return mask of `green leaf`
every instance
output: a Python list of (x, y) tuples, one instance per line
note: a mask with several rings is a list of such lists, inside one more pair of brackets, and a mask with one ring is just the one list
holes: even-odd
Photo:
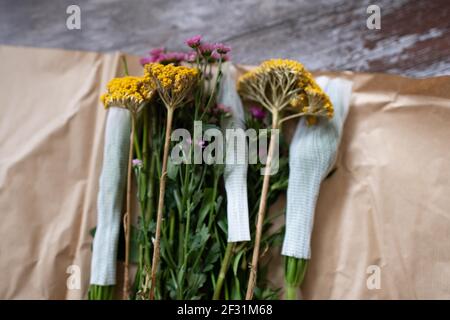
[(204, 195), (202, 193), (204, 192), (196, 192), (198, 193), (194, 193), (194, 194), (191, 198), (191, 206), (190, 206), (192, 210), (197, 207), (197, 205), (201, 202)]
[(178, 191), (178, 190), (175, 189), (173, 192), (173, 196), (174, 196), (178, 212), (182, 212), (182, 206), (180, 198)]
[(199, 289), (203, 286), (206, 281), (206, 275), (202, 273), (198, 273), (190, 272), (188, 278), (188, 283), (190, 291), (197, 293), (198, 293), (198, 289)]
[(139, 229), (132, 225), (131, 224), (130, 243), (130, 262), (134, 263), (138, 263), (139, 261), (139, 248), (140, 240), (139, 242), (140, 234)]
[(219, 220), (221, 221), (217, 221), (219, 222), (217, 223), (220, 229), (226, 234), (227, 234), (227, 226), (225, 221), (223, 220)]
[(237, 275), (237, 271), (239, 266), (239, 262), (242, 256), (245, 252), (244, 250), (243, 250), (239, 252), (236, 256), (233, 262), (233, 272), (235, 276)]
[(219, 259), (220, 253), (220, 245), (218, 242), (214, 242), (211, 247), (204, 261), (204, 265), (203, 272), (207, 272), (213, 269), (214, 267), (214, 263)]
[(223, 200), (223, 196), (221, 195), (220, 194), (217, 198), (215, 205), (215, 212), (219, 212), (219, 210), (221, 206)]
[(193, 238), (192, 242), (190, 246), (190, 250), (188, 251), (192, 252), (196, 251), (202, 247), (203, 245), (209, 238), (210, 237), (208, 227), (205, 225), (203, 225), (199, 231), (193, 236)]
[(231, 294), (231, 299), (236, 300), (242, 300), (242, 296), (240, 287), (240, 283), (239, 278), (235, 276)]
[(213, 189), (211, 188), (207, 188), (203, 190), (203, 199), (202, 206), (199, 212), (197, 223), (197, 229), (201, 228), (200, 227), (203, 223), (211, 208), (212, 203)]

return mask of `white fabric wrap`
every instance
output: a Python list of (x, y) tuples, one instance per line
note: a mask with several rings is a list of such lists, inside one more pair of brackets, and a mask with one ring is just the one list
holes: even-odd
[(290, 147), (289, 156), (289, 165), (290, 169), (287, 193), (286, 226), (282, 254), (286, 256), (308, 259), (310, 258), (310, 244), (314, 218), (314, 213), (321, 183), (332, 168), (335, 162), (344, 123), (348, 112), (351, 93), (351, 82), (343, 79), (330, 79), (326, 77), (318, 77), (317, 81), (320, 87), (329, 95), (335, 111), (334, 117), (329, 121), (319, 121), (317, 125), (307, 126), (305, 119), (300, 119)]
[(116, 264), (119, 234), (123, 201), (124, 189), (126, 185), (126, 178), (128, 161), (129, 141), (131, 122), (129, 111), (125, 109), (111, 106), (108, 110), (105, 134), (103, 164), (99, 184), (99, 189), (97, 201), (98, 216), (97, 225), (93, 246), (93, 255), (91, 265), (91, 278), (90, 283), (97, 285), (114, 285), (116, 282)]
[[(229, 147), (230, 139), (226, 139), (225, 144), (226, 148), (225, 155), (225, 169), (224, 176), (227, 201), (228, 242), (250, 241), (249, 218), (247, 190), (247, 168), (248, 162), (246, 158), (247, 147), (236, 143), (236, 139), (234, 139), (234, 147)], [(243, 106), (236, 89), (236, 68), (228, 62), (223, 65), (223, 76), (220, 91), (218, 97), (218, 103), (229, 107), (231, 111), (231, 117), (225, 121), (222, 126), (225, 129), (229, 128), (245, 130)], [(229, 163), (231, 159), (235, 159), (234, 163)]]

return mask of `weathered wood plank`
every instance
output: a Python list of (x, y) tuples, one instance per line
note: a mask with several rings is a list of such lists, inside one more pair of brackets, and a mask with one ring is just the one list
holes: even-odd
[[(351, 1), (345, 0), (317, 1), (295, 0), (284, 1), (270, 0), (193, 0), (177, 1), (173, 0), (133, 1), (108, 0), (86, 1), (11, 1), (0, 1), (0, 43), (4, 44), (100, 51), (120, 50), (130, 53), (142, 55), (151, 47), (166, 46), (171, 49), (183, 49), (183, 39), (194, 34), (203, 34), (210, 40), (225, 41), (232, 45), (234, 60), (240, 63), (255, 64), (266, 58), (273, 57), (295, 58), (303, 62), (312, 70), (348, 70), (395, 73), (418, 77), (450, 74), (450, 0), (415, 1), (411, 0)], [(71, 4), (78, 4), (81, 9), (81, 30), (67, 30), (66, 25), (66, 7)], [(366, 26), (368, 4), (378, 4), (381, 8), (381, 30), (369, 30)]]

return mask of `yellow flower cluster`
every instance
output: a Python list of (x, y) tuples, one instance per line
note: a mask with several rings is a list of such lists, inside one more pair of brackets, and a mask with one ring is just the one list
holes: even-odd
[(153, 91), (143, 77), (126, 76), (121, 78), (115, 78), (109, 81), (107, 85), (107, 92), (101, 96), (101, 100), (105, 107), (107, 108), (113, 105), (120, 107), (122, 107), (134, 109), (144, 102), (150, 99), (154, 90)]
[(305, 72), (305, 70), (304, 66), (300, 63), (296, 61), (287, 59), (271, 59), (263, 62), (260, 66), (260, 68), (266, 71), (274, 71), (279, 69), (283, 69), (288, 70), (294, 74), (296, 75), (300, 75)]
[(334, 110), (329, 98), (321, 89), (316, 83), (314, 86), (309, 86), (305, 88), (305, 92), (308, 102), (308, 106), (303, 108), (308, 110), (306, 112), (314, 114), (315, 113), (319, 113), (324, 111), (326, 112), (326, 116), (330, 118), (333, 117)]
[(238, 90), (245, 90), (245, 86), (250, 82), (255, 82), (259, 81), (264, 78), (268, 78), (279, 75), (284, 75), (292, 79), (296, 79), (301, 80), (301, 75), (305, 73), (305, 70), (303, 65), (297, 61), (285, 59), (271, 59), (265, 61), (255, 68), (246, 73), (239, 78), (238, 85)]
[(282, 59), (271, 59), (264, 62), (259, 66), (240, 77), (238, 84), (239, 93), (246, 99), (255, 101), (260, 103), (267, 108), (278, 112), (286, 107), (290, 107), (292, 111), (299, 113), (303, 113), (308, 116), (308, 122), (313, 123), (313, 116), (326, 116), (330, 118), (333, 116), (333, 107), (329, 98), (317, 84), (310, 73), (306, 70), (302, 64), (294, 60)]
[(152, 63), (145, 65), (144, 74), (144, 79), (156, 87), (165, 102), (172, 104), (176, 102), (176, 101), (181, 102), (196, 82), (199, 73), (197, 69), (183, 66), (176, 66), (172, 64), (164, 65), (157, 63)]

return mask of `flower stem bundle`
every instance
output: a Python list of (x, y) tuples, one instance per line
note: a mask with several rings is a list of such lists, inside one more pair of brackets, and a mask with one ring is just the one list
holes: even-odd
[[(287, 189), (288, 173), (287, 157), (278, 160), (279, 147), (278, 131), (286, 120), (304, 116), (311, 125), (320, 117), (332, 117), (333, 110), (327, 98), (300, 63), (288, 60), (270, 60), (240, 78), (238, 86), (240, 96), (261, 106), (249, 108), (245, 120), (240, 99), (235, 90), (234, 75), (231, 82), (234, 99), (224, 100), (217, 92), (228, 86), (221, 87), (222, 73), (228, 75), (227, 68), (222, 69), (223, 63), (230, 58), (230, 48), (222, 44), (203, 43), (200, 36), (194, 36), (186, 42), (192, 51), (188, 53), (170, 52), (162, 48), (152, 50), (149, 57), (143, 58), (144, 73), (142, 77), (124, 77), (111, 80), (106, 94), (101, 97), (106, 107), (115, 106), (130, 111), (123, 114), (129, 125), (122, 131), (127, 133), (124, 150), (128, 150), (120, 171), (125, 183), (125, 160), (127, 164), (126, 209), (123, 219), (125, 238), (123, 299), (243, 299), (273, 299), (278, 297), (279, 289), (273, 288), (265, 278), (269, 249), (281, 242), (281, 229), (274, 231), (272, 227), (273, 217), (265, 218), (265, 210)], [(235, 100), (239, 101), (242, 126), (256, 130), (271, 128), (271, 133), (265, 163), (248, 166), (248, 173), (241, 179), (251, 186), (248, 198), (250, 204), (260, 203), (247, 208), (249, 218), (256, 221), (256, 227), (247, 228), (246, 238), (230, 242), (230, 227), (227, 210), (238, 206), (227, 206), (230, 202), (227, 185), (231, 181), (225, 164), (206, 161), (218, 153), (209, 153), (218, 138), (206, 134), (211, 129), (222, 134), (234, 111)], [(306, 264), (287, 257), (286, 262), (286, 290), (288, 298), (293, 298), (306, 270)], [(112, 286), (90, 286), (89, 299), (112, 298)], [(133, 198), (131, 191), (134, 182), (136, 185), (139, 214), (131, 216)], [(179, 130), (172, 132), (176, 127), (195, 134), (187, 138), (183, 135), (175, 146)], [(275, 176), (271, 175), (275, 161), (279, 161), (279, 173)], [(135, 279), (130, 279), (131, 265), (136, 267)], [(287, 144), (282, 140), (283, 155), (287, 155)], [(257, 144), (265, 143), (265, 137), (258, 136)], [(196, 130), (199, 121), (203, 124), (197, 137)], [(201, 162), (192, 161), (199, 153), (202, 157)], [(181, 162), (177, 162), (173, 154), (180, 153)]]
[(286, 300), (297, 300), (297, 291), (303, 280), (306, 273), (308, 263), (308, 259), (300, 259), (293, 257), (286, 256), (285, 259), (285, 294)]
[(105, 107), (114, 106), (121, 107), (129, 110), (131, 118), (131, 127), (129, 149), (128, 159), (127, 178), (126, 212), (124, 216), (123, 221), (125, 236), (125, 253), (124, 272), (123, 299), (129, 299), (129, 266), (130, 246), (131, 224), (131, 181), (133, 150), (133, 144), (135, 133), (135, 128), (136, 116), (153, 95), (155, 91), (140, 77), (135, 77), (127, 76), (125, 77), (112, 79), (108, 84), (106, 93), (102, 95), (101, 99)]
[(160, 249), (161, 227), (164, 204), (164, 198), (166, 185), (168, 156), (170, 143), (170, 136), (172, 129), (173, 116), (175, 109), (181, 106), (193, 88), (196, 82), (198, 74), (197, 69), (180, 66), (156, 64), (147, 64), (145, 67), (145, 74), (144, 76), (153, 87), (157, 88), (159, 95), (167, 110), (166, 125), (162, 166), (159, 188), (159, 195), (157, 211), (156, 228), (153, 256), (152, 262), (150, 299), (153, 300), (155, 292), (156, 275), (159, 263), (160, 255)]
[(300, 63), (290, 60), (274, 59), (265, 61), (258, 67), (244, 74), (239, 80), (238, 89), (241, 96), (246, 100), (256, 102), (269, 111), (272, 117), (272, 134), (269, 145), (259, 206), (256, 224), (256, 232), (249, 278), (247, 287), (246, 300), (252, 300), (256, 283), (262, 230), (266, 211), (271, 169), (276, 143), (273, 135), (277, 133), (283, 122), (303, 116), (307, 117), (309, 123), (314, 124), (320, 116), (333, 117), (333, 108), (328, 97), (315, 82), (309, 72)]

